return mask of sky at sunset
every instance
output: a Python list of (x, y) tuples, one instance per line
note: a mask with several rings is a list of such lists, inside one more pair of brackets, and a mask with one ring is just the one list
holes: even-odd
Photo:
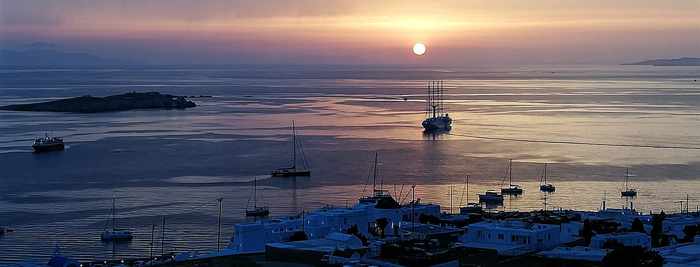
[[(154, 64), (225, 64), (248, 63), (283, 64), (404, 64), (459, 65), (506, 64), (610, 64), (654, 58), (693, 56), (700, 57), (700, 0), (652, 1), (648, 0), (534, 1), (511, 0), (477, 1), (381, 1), (347, 0), (328, 1), (238, 0), (0, 0), (0, 49), (20, 49), (30, 43), (47, 43), (66, 51), (88, 53), (107, 58), (116, 58)], [(411, 45), (421, 41), (428, 46), (427, 55), (420, 57), (411, 54)]]

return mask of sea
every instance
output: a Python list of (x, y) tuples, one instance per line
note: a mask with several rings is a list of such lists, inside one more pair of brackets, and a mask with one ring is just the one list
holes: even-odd
[[(397, 66), (280, 66), (240, 65), (232, 66), (26, 67), (0, 67), (0, 105), (31, 103), (85, 95), (102, 96), (132, 92), (158, 92), (191, 97), (198, 107), (184, 110), (139, 110), (90, 114), (0, 111), (0, 226), (14, 230), (0, 237), (0, 265), (21, 262), (45, 263), (57, 249), (64, 255), (80, 260), (97, 260), (186, 251), (208, 251), (217, 249), (219, 198), (223, 198), (220, 246), (227, 246), (235, 223), (246, 221), (244, 210), (252, 204), (253, 181), (257, 181), (257, 205), (270, 207), (272, 217), (284, 217), (326, 206), (349, 206), (372, 191), (374, 156), (378, 157), (376, 184), (406, 204), (413, 184), (420, 202), (441, 204), (444, 212), (456, 211), (467, 202), (477, 202), (477, 194), (507, 186), (508, 161), (512, 160), (512, 183), (523, 186), (524, 195), (506, 199), (503, 206), (490, 208), (503, 211), (553, 209), (598, 210), (605, 199), (609, 208), (633, 207), (642, 212), (697, 210), (700, 203), (700, 67), (606, 66), (415, 67)], [(428, 81), (443, 80), (445, 109), (455, 121), (449, 133), (427, 134), (422, 130)], [(291, 165), (292, 122), (312, 173), (311, 177), (270, 178), (270, 170)], [(118, 227), (132, 229), (134, 240), (116, 245), (100, 242), (100, 232), (111, 225), (114, 200)], [(64, 137), (66, 151), (32, 154), (32, 140), (45, 135)], [(548, 163), (548, 181), (556, 186), (556, 192), (546, 195), (538, 191), (544, 163)], [(630, 186), (640, 193), (633, 199), (619, 197), (628, 170)]]

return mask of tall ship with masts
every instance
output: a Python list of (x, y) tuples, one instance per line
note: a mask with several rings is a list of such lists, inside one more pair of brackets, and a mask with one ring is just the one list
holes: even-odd
[(427, 131), (447, 131), (451, 130), (452, 124), (452, 120), (446, 112), (444, 105), (444, 90), (443, 81), (429, 81), (427, 87), (428, 91), (426, 105), (426, 118), (422, 123), (423, 128)]
[[(297, 140), (294, 121), (292, 121), (292, 135), (291, 142), (292, 146), (291, 153), (291, 167), (280, 168), (272, 171), (271, 175), (274, 177), (285, 177), (306, 176), (310, 176), (311, 173), (309, 168), (309, 164), (305, 156), (302, 144)], [(300, 153), (300, 157), (297, 156), (297, 149)], [(297, 161), (300, 161), (301, 165), (297, 165)]]

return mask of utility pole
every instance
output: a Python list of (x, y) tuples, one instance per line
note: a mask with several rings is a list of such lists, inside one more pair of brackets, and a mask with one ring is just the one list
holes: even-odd
[(452, 214), (453, 210), (453, 205), (452, 200), (453, 202), (452, 191), (452, 187), (451, 183), (449, 189), (450, 203), (449, 210), (449, 214)]
[(222, 207), (222, 202), (223, 198), (219, 198), (217, 199), (219, 207), (218, 220), (217, 242), (217, 252), (221, 251), (220, 250), (220, 243), (221, 229), (221, 225)]

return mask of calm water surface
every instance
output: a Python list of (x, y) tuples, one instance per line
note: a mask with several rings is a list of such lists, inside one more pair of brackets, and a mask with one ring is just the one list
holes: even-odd
[[(441, 203), (445, 210), (476, 199), (476, 193), (499, 188), (509, 159), (514, 159), (513, 180), (525, 188), (524, 196), (507, 200), (499, 210), (522, 210), (543, 209), (545, 196), (537, 191), (542, 162), (550, 162), (550, 180), (558, 189), (546, 198), (547, 208), (596, 210), (604, 197), (612, 208), (630, 204), (619, 196), (625, 169), (631, 168), (633, 185), (641, 191), (633, 205), (643, 211), (678, 211), (678, 201), (689, 195), (691, 208), (698, 205), (700, 140), (700, 93), (700, 68), (662, 68), (631, 66), (536, 67), (477, 69), (368, 67), (168, 67), (89, 69), (0, 69), (0, 105), (31, 102), (88, 94), (100, 96), (131, 91), (157, 91), (181, 95), (210, 95), (214, 97), (193, 99), (199, 106), (188, 110), (133, 111), (97, 114), (28, 113), (0, 111), (0, 224), (16, 230), (0, 238), (0, 263), (47, 259), (58, 244), (67, 255), (83, 259), (149, 255), (152, 224), (157, 224), (155, 235), (160, 238), (162, 216), (166, 218), (164, 249), (158, 241), (155, 251), (210, 250), (216, 248), (217, 198), (224, 197), (224, 236), (229, 239), (233, 224), (241, 221), (251, 192), (251, 181), (257, 177), (261, 202), (271, 207), (273, 216), (285, 216), (327, 205), (352, 205), (367, 189), (368, 171), (375, 151), (379, 152), (381, 182), (401, 200), (406, 202), (410, 185), (417, 184), (417, 195), (425, 202)], [(448, 87), (447, 106), (455, 125), (451, 135), (424, 135), (421, 131), (425, 80), (442, 79)], [(294, 119), (314, 176), (294, 179), (269, 178), (269, 170), (289, 164), (289, 125)], [(118, 198), (119, 225), (131, 228), (135, 234), (133, 242), (113, 247), (99, 241), (99, 234), (108, 222), (112, 197)], [(45, 132), (64, 137), (69, 146), (64, 152), (36, 155), (31, 153), (31, 140)], [(564, 144), (551, 142), (564, 142), (686, 147), (681, 149)], [(468, 194), (464, 176), (471, 175)]]

